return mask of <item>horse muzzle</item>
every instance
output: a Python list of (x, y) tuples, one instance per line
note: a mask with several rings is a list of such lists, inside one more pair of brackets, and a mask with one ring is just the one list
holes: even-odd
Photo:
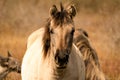
[(63, 69), (67, 67), (68, 59), (69, 59), (69, 55), (67, 54), (62, 54), (62, 56), (59, 54), (61, 53), (57, 54), (56, 53), (55, 59), (56, 65), (57, 63), (57, 68), (59, 69)]

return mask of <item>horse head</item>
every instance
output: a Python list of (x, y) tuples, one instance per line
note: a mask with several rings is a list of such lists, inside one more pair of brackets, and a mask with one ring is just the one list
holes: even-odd
[(51, 7), (49, 12), (50, 16), (49, 20), (48, 21), (48, 25), (46, 26), (45, 37), (43, 39), (46, 41), (43, 43), (47, 43), (45, 45), (45, 50), (47, 51), (49, 47), (54, 55), (54, 59), (56, 64), (58, 68), (65, 68), (69, 60), (69, 55), (71, 52), (72, 45), (73, 41), (73, 39), (75, 28), (73, 20), (73, 18), (76, 14), (76, 10), (75, 10), (74, 6), (70, 6), (66, 9), (63, 9), (65, 8), (61, 5), (63, 4), (60, 5), (61, 10), (58, 10), (56, 6), (57, 5), (54, 5)]

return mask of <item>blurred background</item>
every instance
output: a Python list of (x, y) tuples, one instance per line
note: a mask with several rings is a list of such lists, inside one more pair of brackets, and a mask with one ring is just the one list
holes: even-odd
[[(67, 7), (68, 5), (73, 4), (75, 5), (77, 10), (77, 14), (75, 18), (74, 17), (75, 25), (78, 28), (82, 28), (88, 32), (89, 36), (91, 42), (93, 47), (95, 48), (99, 58), (101, 65), (101, 67), (106, 77), (110, 80), (120, 80), (120, 0), (44, 0), (0, 0), (0, 55), (5, 56), (7, 56), (7, 51), (11, 52), (13, 56), (22, 62), (22, 59), (26, 50), (26, 45), (28, 36), (34, 31), (38, 29), (42, 26), (44, 25), (44, 23), (49, 16), (49, 8), (54, 4), (56, 4), (58, 8), (59, 6), (60, 1)], [(16, 73), (10, 73), (5, 80), (21, 80), (21, 75)]]

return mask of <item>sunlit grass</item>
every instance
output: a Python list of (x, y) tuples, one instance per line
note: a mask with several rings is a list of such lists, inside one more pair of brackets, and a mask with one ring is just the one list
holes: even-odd
[[(106, 77), (111, 80), (119, 80), (120, 76), (120, 58), (119, 59), (120, 55), (118, 52), (120, 52), (120, 50), (115, 51), (118, 49), (119, 44), (115, 44), (114, 41), (114, 39), (112, 40), (113, 35), (116, 39), (119, 34), (113, 33), (114, 32), (109, 32), (109, 30), (106, 25), (107, 19), (110, 16), (105, 17), (104, 20), (106, 20), (106, 22), (102, 20), (103, 18), (103, 16), (99, 15), (85, 15), (80, 14), (76, 16), (82, 16), (80, 19), (79, 17), (75, 19), (76, 23), (75, 21), (77, 27), (80, 27), (88, 31), (89, 37), (93, 45), (93, 46), (98, 54), (99, 59), (101, 64), (101, 68), (103, 71)], [(21, 29), (17, 32), (18, 34), (11, 32), (9, 33), (7, 28), (5, 28), (3, 32), (0, 35), (0, 55), (6, 56), (8, 49), (12, 54), (13, 56), (17, 58), (22, 62), (22, 58), (24, 54), (26, 49), (27, 37), (29, 36), (28, 32), (24, 32), (27, 31), (27, 29), (25, 28), (26, 30), (23, 30)], [(13, 73), (7, 76), (6, 80), (21, 80), (21, 78), (20, 74), (14, 73)], [(31, 26), (29, 33), (31, 33), (33, 28)], [(117, 26), (120, 24), (114, 24)], [(78, 21), (80, 22), (79, 24), (77, 23)], [(86, 23), (83, 22), (86, 21)], [(25, 34), (24, 36), (23, 33)], [(110, 26), (112, 26), (111, 24)], [(99, 31), (98, 29), (99, 27)], [(107, 30), (108, 32), (106, 32)], [(118, 21), (119, 23), (119, 20)], [(14, 32), (14, 29), (13, 30)], [(21, 33), (22, 32), (22, 35)], [(110, 35), (112, 36), (109, 36)]]
[[(101, 67), (104, 73), (108, 79), (113, 80), (120, 80), (120, 53), (119, 55), (120, 49), (120, 16), (119, 5), (117, 5), (120, 1), (118, 0), (102, 0), (100, 1), (104, 1), (99, 3), (97, 2), (93, 3), (91, 6), (90, 2), (94, 0), (89, 0), (89, 2), (87, 2), (83, 0), (74, 0), (76, 3), (76, 1), (83, 1), (81, 2), (80, 3), (82, 5), (77, 4), (77, 8), (79, 9), (79, 12), (75, 18), (75, 26), (82, 28), (88, 32), (89, 36), (90, 39), (93, 45), (93, 46), (98, 54), (99, 59), (101, 64)], [(3, 7), (0, 5), (1, 12), (0, 13), (0, 55), (5, 56), (7, 56), (7, 51), (10, 51), (14, 57), (21, 61), (22, 63), (22, 59), (26, 50), (27, 38), (31, 32), (41, 27), (40, 25), (49, 15), (49, 6), (55, 3), (60, 3), (57, 1), (47, 1), (45, 0), (44, 2), (40, 0), (35, 0), (35, 2), (31, 0), (29, 2), (26, 0), (22, 2), (22, 1), (18, 0), (18, 1), (14, 6), (13, 3), (10, 3), (9, 5), (9, 0), (6, 5), (2, 5), (5, 6)], [(5, 80), (21, 80), (21, 75), (16, 73), (10, 73)], [(64, 2), (69, 1), (73, 1), (71, 0), (62, 1)], [(98, 4), (96, 8), (95, 4), (96, 3)], [(4, 0), (2, 1), (0, 4), (1, 4), (4, 2)], [(12, 0), (13, 1), (17, 1), (17, 0)], [(93, 1), (97, 1), (99, 0), (95, 0)], [(107, 1), (109, 2), (107, 5)], [(10, 6), (11, 4), (12, 6), (11, 8)], [(119, 1), (118, 2), (118, 3), (115, 2)]]

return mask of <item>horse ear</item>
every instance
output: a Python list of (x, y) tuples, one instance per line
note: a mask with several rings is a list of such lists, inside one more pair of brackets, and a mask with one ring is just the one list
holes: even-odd
[(8, 57), (12, 57), (11, 53), (8, 51)]
[(53, 5), (50, 9), (50, 11), (49, 12), (51, 17), (54, 17), (58, 10), (57, 9), (56, 5)]
[(72, 5), (68, 7), (67, 11), (71, 18), (73, 18), (76, 14), (76, 10), (74, 6)]

